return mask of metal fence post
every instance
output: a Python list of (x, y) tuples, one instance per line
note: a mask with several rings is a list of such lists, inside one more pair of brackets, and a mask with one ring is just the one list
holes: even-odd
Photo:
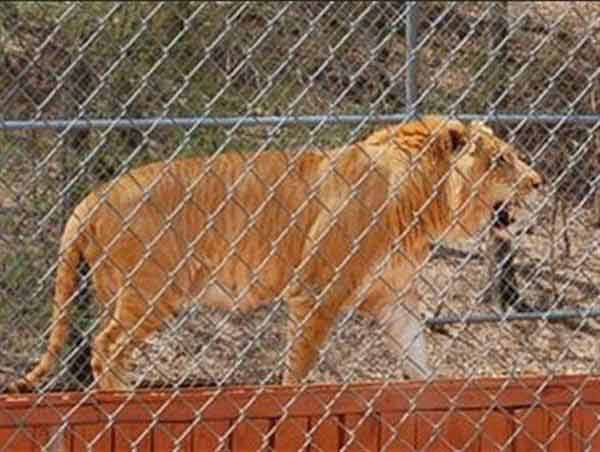
[(408, 64), (406, 78), (406, 108), (409, 118), (413, 117), (417, 111), (418, 81), (417, 53), (418, 33), (419, 11), (419, 6), (417, 2), (407, 2), (406, 29), (406, 40)]

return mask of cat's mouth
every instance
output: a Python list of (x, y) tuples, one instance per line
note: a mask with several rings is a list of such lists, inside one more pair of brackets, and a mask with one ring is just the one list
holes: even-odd
[(513, 207), (514, 207), (512, 202), (505, 203), (503, 202), (499, 202), (493, 205), (493, 210), (492, 219), (493, 223), (493, 227), (498, 229), (502, 229), (506, 228), (515, 222)]

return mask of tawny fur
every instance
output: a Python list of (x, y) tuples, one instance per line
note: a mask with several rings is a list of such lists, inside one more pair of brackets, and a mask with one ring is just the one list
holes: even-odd
[[(358, 288), (366, 293), (357, 309), (376, 317), (397, 300), (397, 291), (409, 285), (420, 264), (427, 259), (431, 240), (443, 238), (459, 240), (472, 234), (490, 219), (493, 204), (526, 194), (542, 182), (539, 175), (519, 159), (513, 149), (483, 125), (430, 116), (403, 125), (379, 129), (362, 142), (327, 153), (290, 154), (274, 151), (251, 154), (230, 153), (214, 158), (199, 158), (147, 165), (99, 188), (80, 203), (67, 223), (61, 244), (54, 301), (53, 326), (47, 351), (32, 372), (10, 386), (10, 391), (27, 390), (39, 384), (54, 368), (69, 333), (68, 306), (77, 288), (77, 269), (83, 260), (89, 265), (98, 302), (108, 319), (94, 342), (92, 366), (99, 389), (125, 389), (126, 369), (130, 353), (188, 301), (196, 301), (227, 309), (249, 311), (283, 296), (291, 314), (288, 331), (292, 344), (283, 383), (297, 383), (307, 375), (339, 311), (355, 305)], [(372, 273), (383, 262), (383, 273), (375, 279)]]

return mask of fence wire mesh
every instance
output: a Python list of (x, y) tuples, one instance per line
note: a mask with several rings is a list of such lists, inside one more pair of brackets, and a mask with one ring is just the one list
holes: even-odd
[[(49, 348), (57, 367), (30, 389), (42, 397), (54, 391), (157, 388), (178, 391), (197, 386), (272, 385), (285, 382), (350, 384), (367, 380), (380, 382), (382, 388), (407, 377), (431, 383), (443, 378), (511, 377), (596, 373), (600, 268), (599, 123), (600, 5), (586, 2), (5, 2), (0, 10), (0, 390), (7, 390), (38, 363), (52, 341), (67, 343), (64, 349)], [(372, 400), (361, 400), (367, 408), (346, 431), (341, 449), (370, 450), (370, 445), (350, 443), (356, 432), (378, 415)], [(224, 448), (231, 447), (230, 435), (245, 419), (248, 400), (236, 422), (223, 429), (202, 422), (202, 407), (193, 407), (199, 424)], [(332, 421), (330, 406), (322, 401), (323, 415), (291, 430), (315, 432)], [(254, 427), (261, 448), (272, 447), (276, 424)], [(506, 147), (487, 145), (491, 132), (518, 152), (522, 162), (499, 154)], [(127, 447), (143, 449), (151, 431), (121, 438)], [(434, 127), (411, 129), (426, 113), (448, 117)], [(169, 432), (173, 447), (184, 451), (189, 431)], [(508, 200), (524, 188), (539, 189), (518, 206)], [(466, 212), (474, 217), (485, 212), (481, 229), (467, 228)], [(92, 446), (103, 441), (100, 436), (79, 441)], [(403, 426), (386, 421), (385, 429), (395, 432)], [(482, 120), (494, 131), (476, 128), (475, 120)], [(465, 240), (449, 240), (461, 228)], [(67, 272), (78, 271), (76, 287)], [(491, 441), (493, 451), (509, 446)], [(9, 440), (0, 450), (17, 450)]]

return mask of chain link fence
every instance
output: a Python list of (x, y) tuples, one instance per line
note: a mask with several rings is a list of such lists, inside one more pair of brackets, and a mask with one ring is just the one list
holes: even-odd
[[(464, 121), (484, 120), (497, 136), (520, 150), (522, 159), (545, 180), (540, 195), (517, 210), (516, 222), (498, 226), (510, 206), (460, 244), (437, 240), (418, 267), (409, 295), (396, 291), (393, 298), (402, 308), (405, 295), (416, 301), (403, 314), (413, 329), (404, 346), (425, 348), (430, 368), (417, 374), (430, 383), (436, 379), (596, 373), (600, 280), (599, 112), (600, 92), (600, 6), (594, 2), (89, 2), (5, 2), (0, 12), (0, 356), (0, 391), (38, 364), (48, 345), (61, 237), (75, 208), (91, 192), (136, 168), (155, 162), (167, 162), (167, 169), (187, 158), (196, 180), (177, 181), (177, 170), (153, 171), (123, 191), (122, 197), (100, 201), (108, 221), (97, 228), (123, 225), (114, 235), (133, 234), (121, 253), (133, 253), (144, 239), (127, 229), (126, 213), (109, 201), (131, 196), (145, 203), (157, 186), (200, 191), (205, 184), (222, 203), (201, 231), (205, 246), (227, 249), (222, 261), (211, 262), (207, 251), (194, 251), (172, 265), (169, 253), (149, 256), (152, 245), (169, 243), (177, 250), (191, 250), (200, 240), (177, 226), (179, 212), (202, 211), (211, 196), (185, 200), (134, 220), (162, 221), (141, 254), (156, 260), (146, 276), (149, 285), (160, 285), (155, 294), (176, 291), (185, 307), (162, 309), (145, 342), (120, 323), (121, 340), (133, 343), (131, 368), (121, 374), (128, 387), (180, 390), (184, 387), (281, 384), (288, 366), (295, 321), (285, 296), (265, 290), (265, 266), (289, 274), (289, 258), (278, 247), (286, 235), (302, 234), (302, 220), (280, 211), (306, 203), (335, 219), (334, 208), (366, 202), (341, 189), (337, 198), (319, 199), (318, 184), (308, 190), (295, 175), (302, 156), (315, 155), (326, 162), (378, 131), (433, 113)], [(78, 288), (71, 302), (69, 339), (55, 370), (32, 391), (88, 390), (94, 382), (92, 351), (98, 351), (94, 339), (117, 315), (122, 286), (139, 281), (132, 268), (119, 269), (100, 243), (106, 263), (80, 268)], [(385, 325), (350, 308), (339, 315), (303, 383), (379, 381), (383, 385), (406, 377), (405, 356), (387, 342)], [(322, 282), (342, 294), (351, 289), (337, 282), (344, 259), (332, 264), (322, 255)], [(336, 249), (349, 250), (346, 261), (367, 252), (357, 242), (361, 237), (339, 235)], [(197, 287), (176, 272), (188, 268), (212, 270), (211, 282)], [(382, 220), (366, 203), (357, 218), (376, 229)], [(298, 198), (293, 206), (277, 198), (291, 179)], [(258, 157), (276, 148), (286, 156), (260, 167)], [(218, 221), (218, 209), (235, 209), (239, 224)], [(256, 192), (238, 200), (239, 188), (251, 177)], [(243, 301), (248, 293), (260, 293), (266, 300)], [(141, 297), (143, 307), (152, 313), (152, 301)], [(305, 255), (320, 255), (318, 244)], [(348, 184), (343, 171), (336, 184)], [(274, 229), (262, 237), (260, 226)], [(389, 249), (383, 261), (400, 251)], [(264, 259), (247, 259), (253, 252)]]

